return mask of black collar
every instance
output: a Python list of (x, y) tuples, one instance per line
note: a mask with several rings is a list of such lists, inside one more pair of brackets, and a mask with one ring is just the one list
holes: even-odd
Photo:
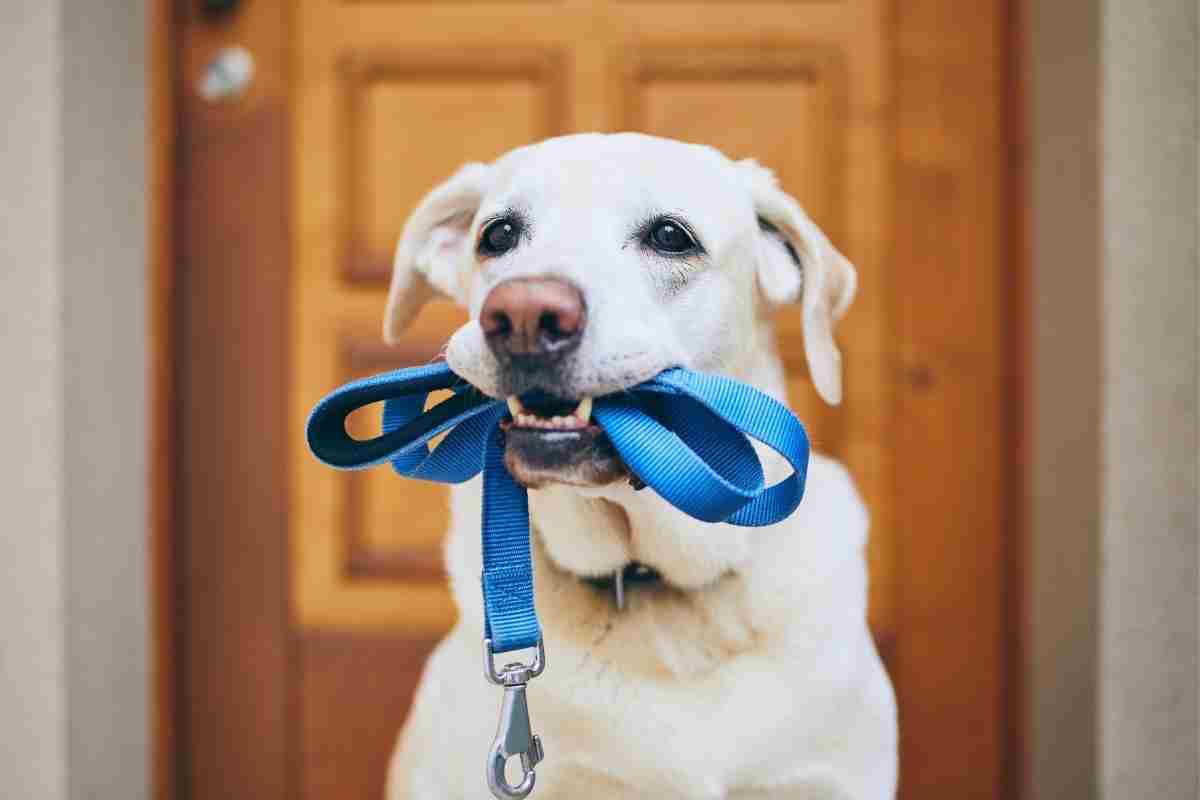
[[(639, 562), (633, 561), (625, 565), (621, 570), (623, 581), (626, 585), (633, 583), (657, 583), (662, 581), (662, 575), (655, 569)], [(601, 576), (591, 576), (581, 577), (582, 581), (600, 589), (613, 590), (615, 584), (616, 572)]]

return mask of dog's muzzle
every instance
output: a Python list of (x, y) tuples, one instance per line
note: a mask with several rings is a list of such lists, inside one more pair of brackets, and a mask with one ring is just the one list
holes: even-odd
[(563, 397), (567, 362), (580, 345), (587, 323), (587, 312), (581, 290), (564, 280), (549, 278), (522, 278), (502, 282), (489, 292), (480, 311), (480, 324), (489, 347), (501, 369), (512, 421), (505, 424), (505, 464), (521, 485), (535, 487), (555, 482), (584, 486), (604, 485), (624, 475), (627, 471), (601, 429), (591, 421), (592, 397)]

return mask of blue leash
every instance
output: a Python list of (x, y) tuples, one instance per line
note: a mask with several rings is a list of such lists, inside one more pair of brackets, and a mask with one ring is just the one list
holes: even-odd
[[(306, 430), (309, 447), (317, 459), (336, 469), (361, 469), (389, 461), (400, 476), (450, 483), (462, 483), (483, 471), (482, 531), (486, 672), (491, 680), (506, 687), (504, 714), (492, 755), (489, 782), (497, 798), (524, 798), (533, 787), (533, 766), (541, 757), (540, 741), (529, 733), (524, 687), (544, 666), (541, 632), (535, 611), (527, 494), (504, 467), (503, 433), (498, 425), (508, 414), (506, 403), (483, 395), (452, 372), (446, 364), (440, 363), (390, 372), (349, 383), (323, 398), (311, 411)], [(770, 525), (790, 516), (802, 499), (809, 452), (808, 440), (802, 425), (786, 407), (751, 387), (728, 378), (673, 368), (621, 393), (595, 398), (592, 415), (632, 474), (679, 510), (699, 520), (746, 526)], [(346, 433), (345, 420), (352, 411), (383, 400), (383, 434), (368, 440), (354, 440)], [(781, 482), (766, 488), (762, 467), (747, 436), (766, 444), (786, 458), (794, 471)], [(491, 655), (535, 646), (539, 653), (533, 665), (510, 665), (496, 674)], [(518, 787), (510, 787), (503, 779), (504, 758), (520, 753), (527, 777)], [(450, 388), (454, 395), (424, 412), (429, 392)], [(428, 441), (449, 430), (440, 444), (430, 451)]]

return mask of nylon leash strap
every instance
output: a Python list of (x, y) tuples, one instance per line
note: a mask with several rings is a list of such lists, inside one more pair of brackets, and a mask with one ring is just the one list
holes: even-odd
[[(506, 470), (501, 422), (509, 418), (505, 402), (485, 396), (453, 373), (444, 362), (380, 374), (344, 385), (319, 401), (305, 426), (309, 449), (318, 460), (336, 469), (356, 470), (389, 462), (401, 476), (448, 483), (462, 483), (483, 472), (482, 538), (485, 675), (505, 689), (500, 728), (489, 757), (487, 776), (492, 793), (502, 800), (526, 797), (533, 788), (534, 766), (542, 757), (541, 741), (530, 733), (524, 686), (545, 667), (545, 653), (534, 601), (527, 493)], [(810, 446), (802, 425), (785, 406), (754, 388), (727, 378), (673, 367), (626, 391), (594, 399), (592, 420), (602, 428), (631, 474), (675, 507), (698, 520), (745, 526), (765, 526), (783, 520), (795, 510), (803, 495)], [(353, 411), (383, 401), (382, 435), (364, 441), (351, 438), (344, 422)], [(793, 469), (789, 477), (766, 487), (762, 466), (747, 436), (760, 441), (782, 455)], [(491, 655), (533, 647), (538, 652), (532, 664), (510, 664), (497, 672)], [(515, 787), (504, 778), (504, 762), (510, 755), (520, 755), (525, 778)], [(447, 388), (454, 395), (425, 411), (428, 394)], [(445, 438), (431, 450), (429, 440), (445, 432)]]

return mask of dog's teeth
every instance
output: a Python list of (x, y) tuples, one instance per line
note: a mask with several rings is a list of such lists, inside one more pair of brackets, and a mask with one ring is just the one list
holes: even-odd
[(593, 400), (592, 396), (585, 396), (581, 401), (574, 412), (574, 416), (578, 419), (585, 425), (589, 423), (592, 412)]
[(557, 415), (544, 417), (525, 409), (516, 395), (506, 398), (507, 406), (512, 416), (513, 423), (518, 427), (552, 430), (558, 429), (571, 430), (586, 427), (590, 420), (593, 402), (591, 397), (584, 397), (574, 411), (567, 415)]

